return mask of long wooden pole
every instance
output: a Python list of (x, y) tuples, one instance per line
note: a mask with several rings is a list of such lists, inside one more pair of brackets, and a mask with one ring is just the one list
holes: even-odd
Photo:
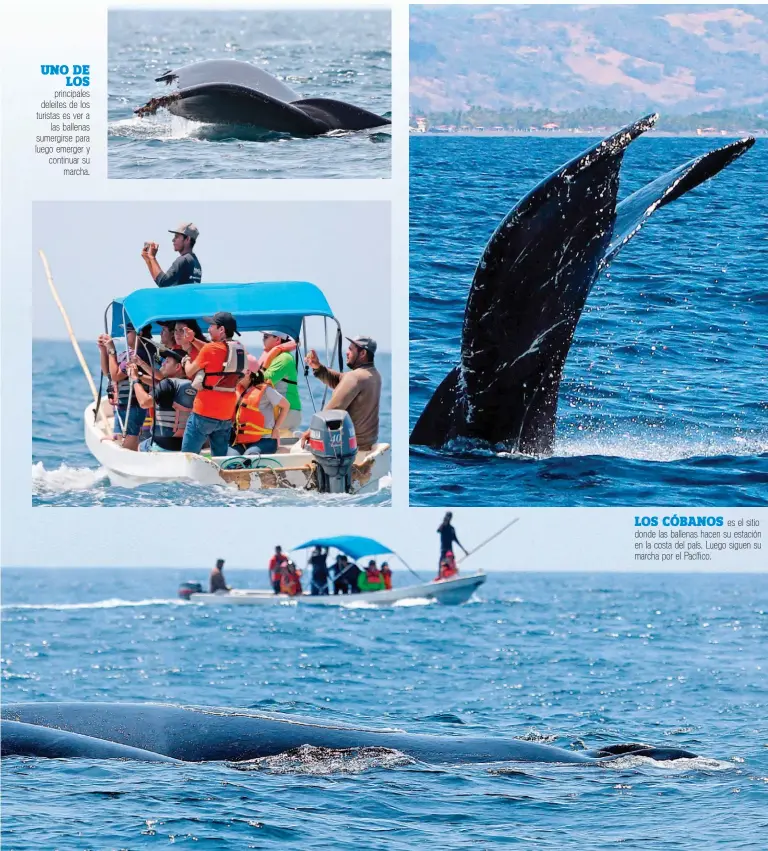
[(519, 521), (519, 518), (515, 518), (508, 523), (472, 550), (457, 561), (457, 564), (462, 562), (470, 556), (478, 552), (481, 548), (501, 534), (517, 522)]
[(45, 253), (40, 248), (39, 252), (45, 271), (49, 286), (54, 299), (59, 309), (68, 332), (71, 343), (93, 394), (94, 402), (98, 401), (98, 392), (94, 381), (77, 340), (65, 309), (55, 287), (50, 269)]

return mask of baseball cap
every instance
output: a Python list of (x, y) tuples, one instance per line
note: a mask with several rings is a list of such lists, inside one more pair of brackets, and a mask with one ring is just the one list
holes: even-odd
[(354, 344), (359, 348), (368, 351), (371, 355), (375, 354), (377, 348), (377, 344), (375, 340), (368, 336), (358, 336), (354, 338), (346, 337), (346, 339)]
[(228, 312), (221, 311), (216, 313), (211, 317), (203, 317), (204, 321), (215, 325), (224, 327), (228, 333), (235, 333), (240, 335), (240, 333), (237, 329), (237, 322), (234, 316)]
[(177, 234), (187, 237), (190, 237), (196, 240), (199, 236), (199, 230), (192, 222), (178, 224), (178, 228), (169, 231), (170, 233)]
[(184, 351), (179, 351), (177, 350), (164, 348), (162, 351), (163, 358), (171, 358), (180, 363), (185, 355)]
[(266, 335), (274, 336), (284, 341), (288, 341), (291, 337), (287, 334), (279, 331), (273, 330), (264, 330), (261, 334)]

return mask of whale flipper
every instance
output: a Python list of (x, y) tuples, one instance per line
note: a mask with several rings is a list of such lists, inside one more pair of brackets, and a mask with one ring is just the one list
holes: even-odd
[(1, 720), (0, 725), (0, 756), (23, 756), (60, 759), (69, 758), (112, 759), (127, 759), (144, 761), (179, 762), (172, 758), (156, 752), (129, 746), (103, 739), (59, 729), (9, 720)]
[(280, 80), (262, 69), (249, 63), (236, 60), (205, 60), (200, 62), (193, 63), (168, 72), (155, 79), (155, 82), (176, 83), (180, 90), (203, 84), (228, 83), (239, 85), (258, 91), (282, 102), (289, 103), (300, 99), (300, 95)]
[(657, 210), (719, 172), (753, 145), (754, 139), (740, 140), (694, 159), (665, 174), (618, 203), (619, 177), (625, 149), (634, 139), (654, 126), (658, 116), (650, 115), (598, 143), (548, 177), (514, 207), (490, 238), (473, 278), (465, 312), (459, 372), (450, 382), (441, 384), (414, 427), (410, 443), (438, 447), (456, 437), (479, 439), (515, 452), (536, 455), (550, 454), (554, 443), (558, 392), (565, 361), (588, 295), (599, 274)]

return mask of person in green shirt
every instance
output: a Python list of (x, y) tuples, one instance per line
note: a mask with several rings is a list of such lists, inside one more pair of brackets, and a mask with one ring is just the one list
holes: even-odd
[(264, 373), (264, 378), (283, 396), (288, 400), (290, 407), (288, 415), (283, 424), (283, 428), (293, 431), (301, 426), (301, 403), (298, 390), (298, 378), (295, 353), (296, 345), (289, 336), (277, 331), (263, 331), (263, 338), (264, 351), (259, 358), (259, 363)]
[(377, 566), (375, 560), (370, 560), (364, 571), (359, 574), (358, 581), (358, 587), (361, 592), (366, 592), (384, 590), (386, 586), (384, 577), (380, 570)]

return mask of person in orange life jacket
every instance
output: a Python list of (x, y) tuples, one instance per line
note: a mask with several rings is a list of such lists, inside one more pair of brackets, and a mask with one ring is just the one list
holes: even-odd
[[(112, 383), (111, 401), (115, 410), (115, 417), (113, 430), (115, 438), (122, 436), (122, 447), (134, 451), (138, 449), (139, 437), (146, 416), (144, 410), (136, 404), (130, 381), (126, 370), (132, 353), (137, 347), (137, 334), (132, 324), (126, 320), (125, 330), (128, 352), (122, 352), (118, 355), (114, 341), (109, 334), (99, 335), (98, 342), (102, 373), (110, 378)], [(152, 356), (146, 347), (140, 343), (137, 350), (143, 355), (142, 360), (151, 361)]]
[(387, 562), (386, 561), (381, 564), (381, 573), (383, 577), (386, 590), (392, 590), (392, 572)]
[(459, 571), (452, 552), (449, 551), (441, 558), (437, 580), (449, 579), (458, 576)]
[(263, 343), (264, 349), (258, 360), (258, 367), (264, 372), (265, 378), (278, 392), (287, 399), (290, 405), (290, 410), (283, 425), (285, 429), (292, 431), (301, 425), (301, 402), (298, 390), (298, 377), (295, 352), (297, 347), (295, 342), (286, 334), (279, 331), (263, 331)]
[(218, 559), (215, 566), (211, 572), (209, 582), (209, 593), (213, 594), (219, 591), (229, 592), (232, 589), (226, 585), (223, 573), (223, 568), (225, 563), (223, 559)]
[(368, 592), (381, 590), (385, 590), (385, 583), (384, 578), (376, 564), (375, 560), (370, 560), (364, 572), (362, 572), (358, 578), (358, 587), (360, 592)]
[(173, 250), (180, 255), (172, 264), (167, 272), (163, 272), (156, 258), (159, 247), (157, 243), (151, 242), (145, 243), (141, 254), (154, 281), (160, 288), (188, 284), (199, 284), (202, 279), (202, 273), (199, 261), (193, 251), (195, 243), (199, 237), (199, 231), (193, 223), (182, 223), (174, 230), (169, 230), (173, 235), (172, 244)]
[(291, 560), (287, 559), (282, 570), (280, 592), (292, 596), (302, 595), (302, 587), (300, 579), (301, 575), (301, 571), (297, 569), (295, 565)]
[[(374, 358), (377, 347), (376, 341), (369, 337), (360, 336), (356, 338), (347, 338), (350, 343), (346, 356), (346, 362), (350, 372), (340, 373), (321, 364), (315, 351), (311, 350), (305, 359), (306, 364), (311, 367), (316, 378), (333, 389), (331, 399), (325, 407), (326, 410), (334, 409), (347, 410), (354, 425), (358, 448), (365, 451), (370, 450), (378, 439), (381, 384), (381, 376), (374, 364)], [(301, 436), (302, 447), (309, 439), (309, 429)]]
[[(187, 378), (196, 379), (193, 384), (198, 390), (193, 406), (193, 412), (186, 423), (181, 451), (199, 453), (207, 438), (210, 442), (212, 457), (227, 456), (232, 423), (237, 403), (237, 382), (245, 375), (247, 354), (242, 344), (233, 340), (234, 334), (239, 334), (234, 316), (227, 312), (219, 312), (206, 321), (210, 322), (208, 330), (211, 341), (202, 346), (194, 358), (188, 354), (182, 362)], [(184, 347), (188, 353), (196, 350), (187, 330), (184, 336)], [(195, 377), (202, 372), (202, 382)]]
[(286, 555), (282, 552), (281, 545), (276, 545), (274, 554), (271, 558), (269, 564), (269, 577), (271, 585), (275, 594), (280, 593), (282, 572), (288, 560)]
[(191, 381), (184, 376), (181, 353), (168, 349), (160, 370), (160, 381), (147, 389), (137, 380), (137, 366), (131, 363), (128, 368), (137, 402), (145, 410), (154, 408), (155, 423), (153, 436), (140, 443), (139, 451), (180, 451), (183, 433), (197, 392)]
[(237, 385), (238, 397), (230, 440), (229, 455), (273, 454), (279, 449), (280, 431), (289, 412), (289, 402), (264, 380), (264, 374), (257, 366), (257, 359), (248, 354), (247, 362), (249, 370)]

